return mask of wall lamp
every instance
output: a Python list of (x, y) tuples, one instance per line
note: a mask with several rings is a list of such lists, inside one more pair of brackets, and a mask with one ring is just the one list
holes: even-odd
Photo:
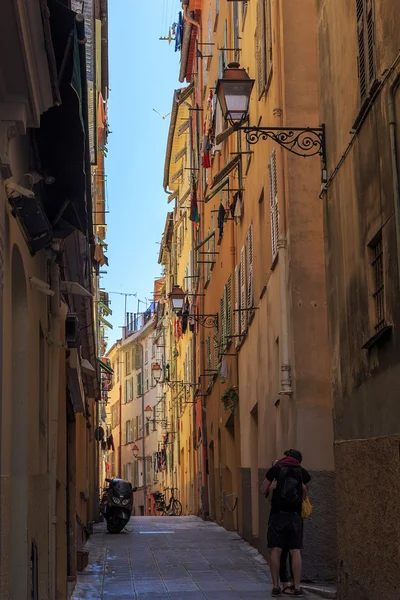
[[(172, 291), (169, 295), (172, 304), (173, 310), (177, 316), (181, 317), (183, 313), (183, 308), (186, 295), (180, 286), (175, 285)], [(218, 328), (218, 313), (214, 314), (194, 314), (187, 317), (201, 325), (208, 328)]]
[(284, 148), (294, 154), (305, 158), (320, 154), (322, 166), (322, 182), (325, 183), (327, 179), (326, 162), (325, 129), (324, 125), (315, 128), (305, 127), (269, 127), (249, 126), (243, 125), (248, 118), (251, 93), (255, 81), (249, 77), (245, 69), (240, 67), (239, 63), (233, 61), (224, 70), (223, 77), (219, 79), (216, 88), (216, 92), (221, 108), (224, 119), (237, 129), (245, 132), (246, 141), (250, 144), (254, 144), (261, 140), (271, 139)]

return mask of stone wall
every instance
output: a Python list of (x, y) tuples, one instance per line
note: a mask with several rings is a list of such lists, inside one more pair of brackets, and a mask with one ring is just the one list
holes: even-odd
[(398, 600), (400, 594), (400, 434), (384, 437), (336, 442), (335, 447), (338, 531), (339, 600)]

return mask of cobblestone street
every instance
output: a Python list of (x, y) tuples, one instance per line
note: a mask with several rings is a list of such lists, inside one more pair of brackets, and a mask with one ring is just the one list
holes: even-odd
[[(214, 523), (204, 521), (195, 517), (165, 517), (161, 518), (137, 517), (130, 520), (129, 531), (115, 536), (107, 534), (104, 524), (96, 526), (95, 531), (88, 545), (90, 565), (80, 574), (73, 596), (73, 600), (141, 600), (150, 599), (198, 600), (206, 598), (212, 600), (264, 599), (269, 597), (271, 588), (269, 570), (263, 558), (234, 532), (228, 532)], [(307, 598), (315, 598), (308, 593)]]

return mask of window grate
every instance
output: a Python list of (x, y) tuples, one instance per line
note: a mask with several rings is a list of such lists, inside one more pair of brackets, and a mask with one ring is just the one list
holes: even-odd
[(374, 274), (374, 286), (375, 290), (373, 294), (375, 309), (375, 329), (377, 333), (379, 331), (384, 327), (385, 323), (384, 288), (383, 263), (383, 257), (382, 238), (373, 246), (374, 257), (372, 263)]

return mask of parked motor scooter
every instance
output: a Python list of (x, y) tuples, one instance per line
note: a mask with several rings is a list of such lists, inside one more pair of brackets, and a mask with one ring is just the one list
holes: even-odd
[(109, 483), (109, 487), (105, 488), (101, 502), (103, 514), (107, 522), (107, 528), (108, 532), (113, 534), (120, 533), (129, 521), (132, 512), (133, 502), (133, 494), (138, 488), (132, 488), (131, 482), (118, 478), (106, 479), (106, 482)]

